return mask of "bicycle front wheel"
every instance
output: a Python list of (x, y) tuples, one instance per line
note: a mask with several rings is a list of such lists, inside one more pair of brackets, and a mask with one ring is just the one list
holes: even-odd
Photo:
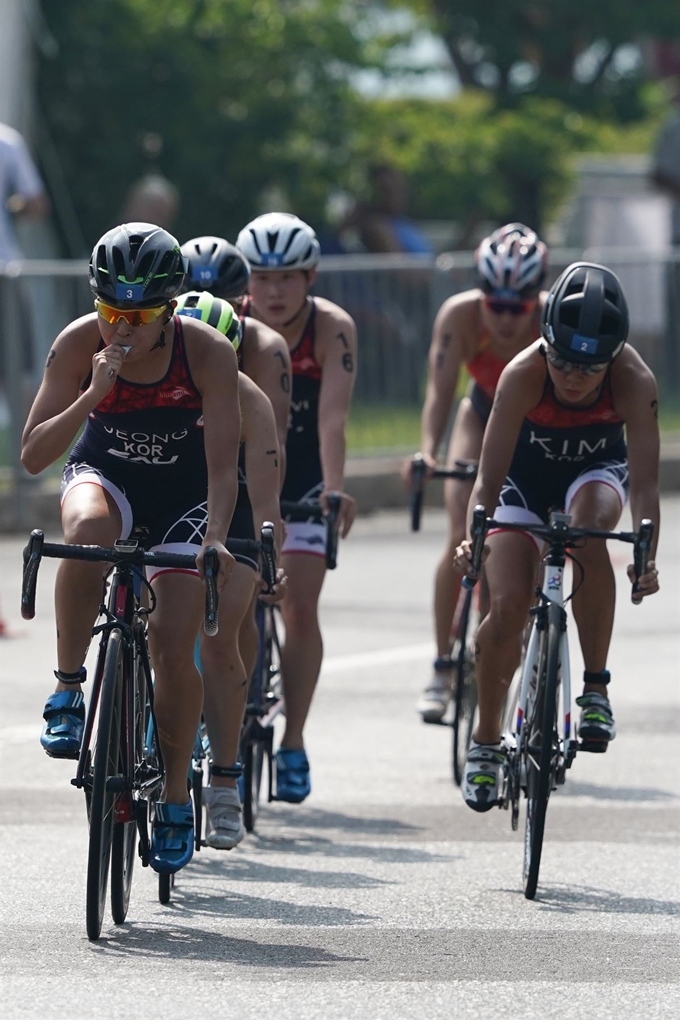
[(558, 605), (549, 605), (548, 628), (543, 632), (539, 651), (537, 677), (538, 689), (533, 716), (529, 722), (524, 750), (527, 784), (527, 807), (525, 829), (523, 874), (525, 895), (529, 900), (535, 897), (540, 866), (548, 801), (552, 786), (557, 762), (558, 749), (557, 740), (557, 695), (559, 680), (559, 660), (563, 610)]
[(477, 593), (471, 590), (466, 593), (466, 599), (461, 618), (459, 651), (456, 669), (456, 681), (453, 728), (452, 764), (454, 781), (460, 787), (468, 751), (473, 733), (477, 703), (476, 667), (475, 650), (477, 632), (480, 621), (480, 614)]
[(120, 739), (122, 692), (125, 652), (122, 634), (116, 629), (109, 634), (105, 658), (99, 705), (99, 714), (93, 764), (86, 894), (86, 923), (88, 939), (97, 940), (101, 932), (105, 905), (114, 828), (114, 809), (116, 794), (110, 781), (118, 776), (121, 757)]

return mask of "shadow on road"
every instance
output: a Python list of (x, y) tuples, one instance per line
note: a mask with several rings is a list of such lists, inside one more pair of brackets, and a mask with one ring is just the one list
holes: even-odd
[(183, 914), (180, 928), (170, 924), (166, 927), (125, 924), (112, 935), (103, 934), (98, 942), (90, 944), (91, 950), (101, 957), (134, 957), (211, 961), (253, 968), (278, 968), (289, 970), (329, 967), (336, 964), (366, 962), (365, 956), (346, 956), (331, 952), (319, 946), (309, 946), (283, 942), (279, 943), (234, 937), (187, 926)]
[[(537, 907), (547, 912), (572, 914), (583, 913), (640, 914), (666, 916), (680, 916), (680, 903), (677, 901), (628, 896), (611, 891), (576, 885), (540, 885), (534, 902)], [(518, 889), (504, 891), (522, 895)]]

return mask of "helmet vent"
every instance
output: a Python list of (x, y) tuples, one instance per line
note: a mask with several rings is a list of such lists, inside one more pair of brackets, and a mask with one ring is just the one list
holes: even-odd
[(270, 253), (274, 251), (278, 239), (279, 233), (278, 231), (272, 233), (267, 231), (267, 239)]
[(140, 249), (145, 239), (145, 238), (139, 235), (131, 235), (129, 239), (130, 253), (130, 258), (133, 263), (136, 259)]
[(287, 254), (293, 242), (296, 237), (300, 232), (300, 228), (295, 228), (290, 232), (288, 240), (283, 251), (283, 255)]

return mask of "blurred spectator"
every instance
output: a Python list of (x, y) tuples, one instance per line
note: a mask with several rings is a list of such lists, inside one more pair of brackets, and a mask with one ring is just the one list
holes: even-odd
[(0, 123), (0, 262), (21, 258), (22, 254), (13, 226), (12, 216), (32, 218), (43, 218), (48, 214), (49, 204), (41, 179), (22, 136), (19, 132), (4, 123)]
[(148, 173), (132, 184), (127, 193), (122, 212), (122, 222), (144, 222), (156, 224), (169, 231), (179, 212), (179, 192), (171, 182), (159, 173)]
[[(0, 427), (6, 425), (11, 415), (20, 418), (23, 412), (22, 403), (30, 399), (30, 375), (35, 366), (33, 321), (31, 295), (22, 277), (4, 282), (0, 278)], [(49, 213), (49, 203), (42, 181), (21, 134), (7, 124), (0, 123), (0, 262), (22, 259), (23, 255), (14, 227), (13, 217), (43, 219)], [(8, 323), (12, 324), (12, 336), (18, 347), (18, 368), (9, 369), (12, 351), (7, 349)]]
[(670, 196), (673, 202), (671, 237), (673, 246), (680, 246), (680, 78), (675, 84), (673, 97), (674, 111), (663, 125), (656, 144), (653, 156), (652, 175), (653, 181)]
[(434, 253), (431, 244), (407, 215), (408, 201), (408, 186), (405, 176), (397, 168), (384, 164), (369, 167), (370, 198), (365, 202), (358, 202), (347, 216), (340, 231), (356, 231), (364, 248), (370, 252), (381, 253), (398, 252), (422, 254)]

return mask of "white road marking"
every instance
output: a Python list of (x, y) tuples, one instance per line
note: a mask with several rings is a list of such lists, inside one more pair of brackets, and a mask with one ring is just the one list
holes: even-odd
[(396, 662), (404, 662), (419, 661), (434, 656), (432, 643), (423, 644), (391, 647), (364, 652), (338, 656), (325, 659), (322, 665), (322, 673), (333, 673), (342, 672), (359, 668), (386, 665)]

